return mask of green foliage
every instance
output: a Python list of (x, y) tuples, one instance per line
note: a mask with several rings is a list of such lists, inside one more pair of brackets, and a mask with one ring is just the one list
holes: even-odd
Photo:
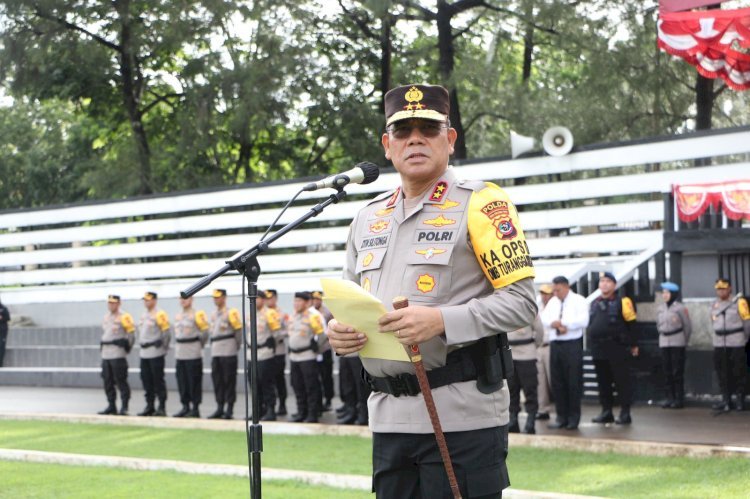
[[(509, 154), (509, 130), (538, 137), (552, 124), (570, 127), (578, 145), (677, 133), (695, 127), (695, 69), (657, 50), (655, 43), (656, 2), (589, 0), (582, 2), (542, 2), (538, 0), (487, 1), (452, 17), (453, 68), (448, 81), (443, 81), (435, 17), (434, 1), (312, 0), (277, 1), (157, 0), (102, 2), (91, 0), (0, 0), (0, 95), (13, 96), (13, 104), (0, 108), (0, 167), (4, 208), (24, 207), (316, 175), (347, 168), (361, 160), (384, 163), (379, 137), (382, 131), (381, 70), (388, 67), (392, 85), (418, 81), (456, 84), (469, 158)], [(718, 83), (714, 127), (748, 124), (747, 93), (732, 92)], [(390, 57), (382, 50), (387, 37)]]

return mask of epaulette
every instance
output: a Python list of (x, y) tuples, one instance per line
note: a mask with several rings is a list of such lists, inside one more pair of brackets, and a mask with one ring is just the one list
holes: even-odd
[(487, 187), (499, 187), (492, 183), (478, 180), (459, 180), (454, 183), (457, 187), (478, 192)]
[(382, 193), (379, 195), (368, 201), (367, 201), (365, 205), (368, 206), (376, 202), (381, 201), (388, 198), (392, 196), (397, 192), (398, 188), (397, 189), (393, 189)]

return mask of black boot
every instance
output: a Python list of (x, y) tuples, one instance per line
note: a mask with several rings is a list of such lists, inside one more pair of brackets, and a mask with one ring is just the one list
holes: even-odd
[(158, 407), (154, 412), (153, 416), (162, 417), (166, 416), (165, 403), (165, 401), (159, 401), (159, 403)]
[(630, 411), (630, 406), (622, 406), (621, 410), (619, 415), (615, 421), (616, 424), (621, 425), (630, 425), (632, 422)]
[(215, 412), (208, 416), (208, 419), (221, 419), (224, 413), (223, 408), (223, 404), (220, 404), (217, 408)]
[(289, 420), (292, 422), (302, 422), (305, 420), (306, 414), (301, 412), (294, 414), (292, 414)]
[(369, 415), (368, 408), (366, 402), (365, 403), (361, 403), (357, 409), (357, 417), (355, 421), (355, 425), (367, 426), (369, 421)]
[(611, 409), (605, 408), (598, 416), (592, 418), (592, 422), (602, 424), (607, 423), (611, 423), (616, 422)]
[(196, 404), (194, 404), (192, 409), (190, 410), (186, 416), (186, 417), (195, 418), (200, 418), (199, 406)]
[(106, 408), (98, 412), (97, 414), (102, 415), (115, 415), (117, 414), (117, 410), (114, 402), (111, 402)]
[(118, 413), (119, 415), (124, 416), (128, 415), (128, 408), (129, 402), (128, 400), (124, 400), (123, 399), (121, 408)]
[(735, 409), (738, 411), (744, 411), (746, 407), (745, 400), (745, 394), (743, 393), (737, 393), (736, 396), (736, 402)]
[(155, 411), (154, 407), (153, 402), (149, 402), (142, 412), (138, 413), (137, 416), (141, 416), (141, 417), (154, 415)]
[(536, 414), (534, 413), (529, 413), (523, 430), (523, 433), (530, 434), (534, 434), (536, 433), (535, 428)]
[(278, 416), (282, 416), (287, 415), (287, 410), (285, 405), (285, 401), (280, 401), (279, 404), (278, 411), (277, 409), (276, 413)]
[(518, 417), (517, 413), (511, 413), (510, 416), (508, 427), (508, 432), (511, 433), (518, 433), (520, 432), (520, 428), (518, 422)]
[(712, 410), (719, 412), (728, 412), (733, 409), (733, 405), (731, 401), (731, 398), (727, 396), (723, 396), (722, 401), (712, 405)]
[(225, 410), (222, 416), (221, 415), (222, 419), (224, 419), (228, 420), (233, 418), (233, 405), (229, 404), (228, 405), (226, 411)]
[(347, 409), (343, 412), (337, 417), (337, 424), (342, 424), (346, 425), (350, 424), (354, 424), (357, 418), (357, 412), (356, 408), (351, 406), (347, 406)]
[(262, 421), (276, 421), (277, 419), (275, 411), (273, 406), (269, 406), (266, 411), (260, 419)]
[(668, 398), (661, 404), (661, 408), (666, 409), (674, 408), (673, 407), (675, 403), (675, 400)]
[(180, 418), (185, 417), (189, 414), (190, 410), (188, 406), (189, 405), (183, 405), (181, 410), (173, 415), (173, 417)]

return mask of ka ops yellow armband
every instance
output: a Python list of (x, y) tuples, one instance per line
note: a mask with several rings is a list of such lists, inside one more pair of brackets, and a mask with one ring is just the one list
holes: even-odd
[(522, 228), (520, 226), (517, 210), (503, 190), (495, 184), (485, 183), (486, 187), (473, 193), (469, 202), (468, 229), (470, 240), (477, 259), (486, 277), (492, 284), (495, 289), (501, 288), (527, 277), (534, 277), (535, 273), (529, 251)]
[(311, 328), (314, 334), (318, 335), (324, 332), (321, 316), (317, 314), (311, 314), (310, 321)]
[(156, 316), (156, 321), (157, 325), (162, 333), (168, 330), (170, 326), (169, 321), (168, 315), (163, 311), (159, 311)]
[(621, 300), (622, 312), (622, 316), (625, 321), (628, 322), (634, 321), (637, 318), (635, 308), (631, 299), (627, 297), (623, 297)]
[(241, 329), (242, 325), (241, 315), (237, 309), (234, 308), (229, 311), (228, 318), (230, 326), (235, 330)]
[(740, 316), (741, 320), (745, 321), (750, 320), (750, 308), (746, 299), (744, 298), (740, 298), (737, 303), (738, 307), (738, 312)]
[(266, 319), (268, 326), (271, 331), (276, 331), (281, 329), (281, 319), (277, 311), (269, 308), (266, 314)]

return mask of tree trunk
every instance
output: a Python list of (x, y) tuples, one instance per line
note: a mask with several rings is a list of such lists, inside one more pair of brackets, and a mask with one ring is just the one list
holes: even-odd
[(381, 91), (380, 112), (385, 114), (385, 95), (392, 87), (391, 61), (392, 55), (392, 43), (391, 39), (392, 25), (392, 19), (390, 13), (386, 12), (382, 19), (382, 28), (380, 38), (381, 57), (380, 64), (380, 83)]
[(449, 5), (443, 0), (438, 0), (437, 17), (436, 17), (438, 32), (439, 66), (439, 72), (443, 85), (449, 90), (450, 98), (450, 119), (452, 127), (456, 129), (458, 136), (454, 148), (454, 159), (464, 159), (468, 156), (458, 100), (457, 90), (452, 78), (454, 67), (454, 59), (455, 55), (451, 22), (453, 13)]
[(696, 129), (701, 130), (712, 129), (712, 115), (714, 103), (714, 79), (704, 77), (698, 73), (695, 89), (696, 89)]
[(140, 109), (140, 89), (137, 80), (137, 64), (131, 28), (132, 19), (129, 10), (130, 0), (119, 0), (114, 3), (121, 22), (120, 43), (121, 48), (120, 59), (120, 68), (122, 80), (122, 89), (124, 101), (135, 143), (140, 167), (139, 182), (139, 194), (149, 194), (153, 192), (151, 173), (150, 154), (147, 135), (144, 128)]
[(529, 22), (526, 26), (526, 30), (524, 36), (524, 50), (522, 70), (522, 83), (527, 87), (531, 74), (533, 58), (534, 40), (534, 28), (531, 22), (531, 18), (533, 14), (533, 3), (528, 3), (525, 12), (525, 14)]

